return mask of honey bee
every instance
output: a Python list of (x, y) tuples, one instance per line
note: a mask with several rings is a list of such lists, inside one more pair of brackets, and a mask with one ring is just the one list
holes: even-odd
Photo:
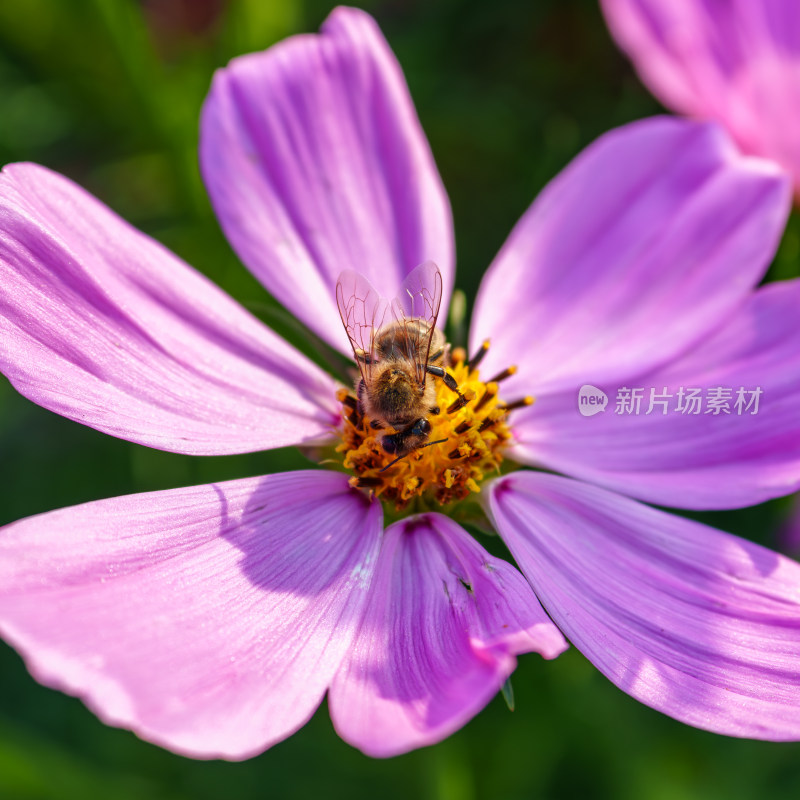
[(405, 280), (398, 295), (391, 303), (379, 295), (363, 275), (349, 270), (340, 275), (336, 289), (337, 305), (361, 375), (356, 391), (359, 414), (370, 418), (373, 429), (390, 428), (395, 432), (384, 434), (380, 440), (385, 453), (397, 456), (387, 467), (414, 451), (447, 440), (427, 441), (432, 427), (427, 417), (441, 413), (436, 400), (435, 378), (440, 378), (465, 403), (454, 377), (445, 371), (449, 360), (449, 347), (442, 332), (436, 328), (442, 293), (442, 276), (433, 262), (425, 262), (414, 269)]

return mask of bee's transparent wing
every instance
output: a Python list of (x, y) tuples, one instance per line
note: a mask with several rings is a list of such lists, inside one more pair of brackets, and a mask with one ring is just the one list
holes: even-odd
[(352, 270), (345, 270), (339, 277), (336, 287), (337, 304), (342, 322), (351, 344), (355, 360), (365, 382), (368, 383), (374, 361), (374, 340), (376, 332), (383, 326), (389, 304), (374, 288), (364, 276)]
[(443, 281), (438, 267), (430, 260), (416, 267), (405, 279), (397, 296), (392, 303), (392, 310), (395, 320), (403, 326), (408, 343), (407, 352), (412, 355), (415, 367), (415, 377), (420, 386), (424, 386), (427, 376), (427, 367), (431, 344), (441, 304)]

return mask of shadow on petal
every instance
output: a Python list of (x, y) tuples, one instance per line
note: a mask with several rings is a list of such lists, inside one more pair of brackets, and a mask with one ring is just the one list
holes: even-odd
[(0, 631), (22, 653), (33, 675), (43, 683), (81, 697), (105, 722), (133, 729), (140, 737), (193, 757), (245, 758), (254, 755), (300, 728), (316, 709), (355, 634), (380, 541), (382, 509), (351, 490), (344, 475), (312, 470), (104, 500), (25, 519), (0, 531)]

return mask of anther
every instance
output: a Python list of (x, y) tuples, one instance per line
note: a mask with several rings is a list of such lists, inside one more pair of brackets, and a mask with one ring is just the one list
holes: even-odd
[[(378, 494), (383, 503), (393, 504), (401, 511), (419, 495), (443, 505), (459, 501), (478, 490), (485, 476), (497, 469), (503, 460), (503, 450), (511, 438), (507, 411), (526, 404), (525, 400), (506, 406), (500, 405), (497, 382), (482, 382), (476, 367), (488, 349), (488, 340), (469, 363), (465, 351), (452, 353), (449, 366), (429, 365), (428, 374), (435, 376), (436, 397), (426, 402), (427, 414), (423, 417), (429, 425), (428, 438), (401, 457), (386, 446), (385, 432), (373, 426), (376, 420), (363, 412), (357, 393), (341, 388), (337, 394), (343, 408), (342, 442), (336, 449), (342, 456), (343, 464), (353, 475), (350, 484), (362, 491)], [(512, 368), (495, 376), (500, 380), (515, 372)], [(402, 452), (406, 448), (393, 448)]]
[(467, 397), (460, 395), (447, 409), (447, 413), (452, 414), (456, 412), (465, 406), (469, 401)]
[(487, 381), (487, 383), (498, 383), (515, 374), (518, 370), (517, 366), (509, 366), (509, 367), (496, 375)]
[(478, 351), (470, 359), (467, 365), (470, 371), (475, 370), (479, 365), (488, 351), (490, 344), (490, 340), (486, 338), (482, 343)]
[(465, 361), (467, 357), (466, 351), (461, 347), (456, 347), (451, 351), (450, 358), (451, 364), (453, 367), (457, 367)]
[(357, 478), (357, 486), (360, 488), (369, 488), (376, 487), (381, 485), (385, 482), (382, 478), (374, 477), (366, 477), (362, 476)]
[(513, 402), (499, 406), (502, 410), (507, 412), (532, 405), (534, 401), (534, 398), (530, 396), (527, 396), (523, 398)]
[(497, 386), (492, 386), (490, 382), (487, 386), (485, 391), (474, 407), (474, 411), (477, 412), (481, 410), (486, 404), (496, 396), (497, 392)]

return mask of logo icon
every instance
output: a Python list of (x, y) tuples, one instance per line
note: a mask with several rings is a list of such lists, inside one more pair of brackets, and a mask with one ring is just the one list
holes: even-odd
[(578, 409), (581, 415), (585, 417), (589, 417), (605, 410), (608, 402), (608, 397), (603, 391), (591, 385), (584, 385), (580, 387), (578, 395)]

